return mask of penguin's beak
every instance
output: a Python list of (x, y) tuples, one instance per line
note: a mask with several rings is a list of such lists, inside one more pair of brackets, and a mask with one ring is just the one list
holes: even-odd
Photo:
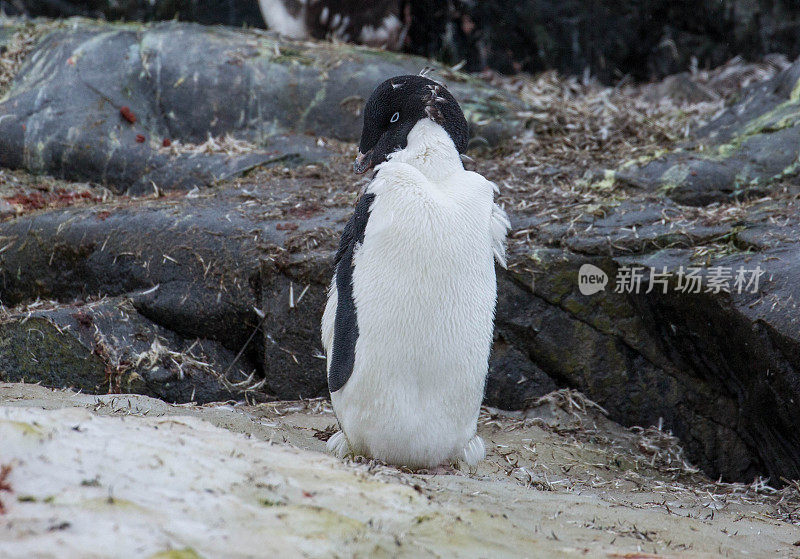
[(372, 150), (370, 150), (366, 153), (361, 153), (360, 151), (354, 162), (353, 169), (356, 174), (362, 174), (372, 167), (371, 159)]

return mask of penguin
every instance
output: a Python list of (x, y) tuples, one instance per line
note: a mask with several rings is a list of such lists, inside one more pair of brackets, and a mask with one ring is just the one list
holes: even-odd
[(295, 39), (304, 39), (313, 38), (320, 39), (333, 38), (346, 42), (354, 42), (378, 48), (386, 48), (390, 50), (399, 50), (405, 40), (407, 29), (400, 20), (399, 4), (395, 0), (379, 0), (367, 3), (350, 0), (259, 0), (259, 6), (265, 22), (269, 28), (284, 36)]
[(505, 268), (505, 238), (510, 225), (505, 212), (494, 201), (495, 185), (477, 173), (465, 170), (462, 161), (469, 137), (467, 121), (456, 99), (443, 85), (423, 75), (400, 75), (382, 82), (369, 98), (363, 112), (363, 130), (353, 171), (363, 173), (374, 168), (374, 176), (361, 195), (341, 237), (321, 326), (332, 406), (341, 429), (328, 440), (328, 450), (339, 457), (358, 455), (413, 469), (431, 469), (463, 462), (472, 467), (485, 457), (485, 443), (477, 434), (477, 422), (487, 376), (497, 292), (495, 261)]

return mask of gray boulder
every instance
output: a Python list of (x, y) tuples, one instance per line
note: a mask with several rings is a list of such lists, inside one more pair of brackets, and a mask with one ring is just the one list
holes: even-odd
[[(500, 273), (496, 331), (485, 403), (507, 409), (522, 409), (557, 386), (574, 386), (592, 395), (615, 419), (626, 424), (663, 426), (680, 437), (691, 459), (714, 476), (743, 480), (766, 474), (775, 479), (800, 476), (797, 406), (800, 335), (793, 301), (800, 297), (793, 279), (798, 272), (797, 218), (776, 228), (772, 223), (778, 203), (755, 206), (740, 224), (705, 225), (668, 200), (625, 201), (602, 217), (583, 216), (571, 233), (540, 223), (531, 245), (517, 245), (510, 253), (510, 271)], [(197, 337), (217, 344), (228, 355), (241, 353), (240, 366), (258, 368), (265, 394), (283, 399), (326, 395), (327, 388), (318, 329), (338, 235), (350, 211), (346, 198), (332, 204), (322, 181), (272, 178), (269, 182), (219, 190), (208, 196), (118, 202), (92, 208), (57, 210), (0, 223), (0, 235), (9, 245), (0, 255), (0, 288), (6, 304), (20, 304), (40, 298), (67, 302), (101, 294), (129, 299), (138, 316), (172, 333), (179, 349)], [(732, 247), (710, 263), (730, 268), (759, 266), (767, 272), (756, 294), (716, 293), (684, 294), (671, 290), (647, 292), (647, 280), (639, 293), (614, 293), (614, 279), (622, 266), (639, 265), (645, 270), (695, 265), (695, 247), (722, 242)], [(587, 297), (578, 291), (578, 268), (590, 262), (610, 275), (607, 290)], [(531, 218), (512, 212), (514, 228), (529, 227)], [(174, 394), (147, 387), (148, 392), (179, 400)]]
[(775, 182), (795, 176), (799, 172), (800, 140), (800, 59), (771, 80), (753, 85), (742, 92), (739, 100), (713, 121), (696, 131), (691, 142), (672, 152), (640, 165), (629, 165), (615, 172), (615, 178), (621, 184), (662, 193), (680, 204), (703, 205), (715, 202), (756, 197), (768, 193)]
[[(345, 45), (287, 41), (262, 33), (171, 22), (149, 26), (78, 23), (47, 34), (28, 57), (0, 106), (0, 165), (71, 179), (101, 183), (118, 192), (137, 194), (153, 191), (153, 183), (160, 189), (188, 189), (231, 177), (262, 164), (324, 161), (327, 151), (316, 146), (316, 136), (355, 141), (361, 133), (360, 109), (374, 87), (389, 76), (419, 72), (428, 62), (424, 59)], [(522, 107), (520, 100), (459, 73), (446, 81), (473, 124), (473, 133), (491, 143), (515, 133), (523, 124), (515, 115)], [(203, 143), (211, 136), (220, 138), (229, 134), (258, 146), (233, 153), (198, 153), (165, 149), (164, 142)]]
[(246, 398), (256, 400), (265, 398), (263, 392), (255, 390), (259, 382), (255, 369), (246, 358), (235, 360), (234, 353), (215, 342), (201, 339), (187, 340), (141, 316), (125, 298), (102, 300), (96, 303), (69, 305), (54, 305), (4, 317), (0, 322), (0, 379), (5, 382), (37, 382), (49, 387), (70, 387), (90, 393), (136, 393), (157, 397), (170, 402), (193, 402), (202, 403)]

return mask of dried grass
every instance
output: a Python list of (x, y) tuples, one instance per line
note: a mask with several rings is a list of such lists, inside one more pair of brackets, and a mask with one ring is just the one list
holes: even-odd
[[(580, 222), (588, 217), (606, 215), (627, 198), (642, 194), (617, 182), (606, 180), (608, 171), (633, 163), (646, 161), (681, 145), (694, 129), (712, 119), (726, 108), (726, 103), (745, 86), (772, 77), (789, 65), (785, 57), (771, 56), (759, 63), (746, 63), (737, 58), (714, 70), (694, 71), (679, 78), (711, 92), (712, 101), (688, 102), (671, 97), (666, 83), (607, 87), (594, 81), (560, 76), (552, 71), (531, 77), (487, 77), (491, 83), (520, 95), (531, 109), (519, 115), (529, 122), (526, 132), (502, 147), (491, 151), (478, 161), (478, 171), (499, 185), (502, 205), (534, 220), (533, 225), (514, 232), (509, 243), (525, 250), (532, 245), (549, 246), (581, 228)], [(673, 215), (665, 216), (665, 222), (674, 222), (679, 229), (695, 225), (736, 224), (753, 209), (755, 202), (732, 202), (697, 208), (677, 207)], [(739, 249), (726, 238), (709, 244), (701, 258), (708, 253), (716, 255)], [(793, 201), (786, 213), (796, 215), (796, 202), (791, 191), (784, 196)], [(549, 231), (564, 231), (550, 239)], [(781, 214), (780, 206), (773, 209)]]
[[(537, 427), (553, 434), (552, 438), (536, 436), (529, 445), (520, 448), (497, 449), (505, 473), (523, 486), (552, 491), (562, 489), (579, 491), (583, 488), (610, 488), (638, 492), (656, 492), (665, 494), (665, 501), (643, 504), (627, 503), (632, 506), (658, 508), (665, 506), (670, 493), (686, 503), (693, 502), (711, 512), (733, 506), (760, 507), (759, 514), (800, 526), (800, 482), (783, 479), (784, 487), (779, 490), (769, 484), (769, 480), (760, 477), (749, 483), (731, 483), (712, 481), (687, 460), (679, 439), (660, 426), (621, 428), (605, 419), (605, 410), (577, 391), (564, 389), (546, 395), (534, 401), (523, 418), (485, 408), (481, 410), (479, 422), (486, 427), (508, 432)], [(565, 450), (565, 463), (560, 472), (554, 471), (537, 458), (546, 443)], [(530, 410), (542, 409), (542, 405), (563, 412), (554, 416), (547, 412), (541, 417), (530, 417)]]
[(183, 154), (196, 155), (224, 154), (229, 156), (244, 155), (259, 151), (259, 148), (254, 144), (248, 141), (234, 138), (230, 133), (220, 137), (214, 137), (209, 133), (208, 139), (204, 142), (200, 144), (185, 143), (178, 140), (172, 140), (169, 146), (161, 146), (158, 152), (175, 156)]
[(586, 414), (590, 409), (594, 409), (607, 416), (608, 412), (601, 406), (577, 390), (566, 388), (551, 392), (534, 400), (530, 403), (529, 408), (535, 408), (547, 404), (560, 408), (570, 413), (579, 418), (581, 414)]
[(189, 347), (182, 351), (174, 351), (165, 346), (157, 336), (155, 336), (149, 349), (143, 352), (133, 355), (131, 359), (134, 369), (143, 366), (148, 369), (159, 365), (177, 370), (180, 379), (184, 379), (186, 375), (201, 372), (212, 376), (226, 388), (233, 393), (242, 394), (259, 391), (264, 386), (266, 379), (256, 377), (255, 371), (251, 372), (248, 376), (238, 382), (233, 382), (220, 373), (204, 354), (198, 346), (199, 340), (195, 340)]
[(57, 23), (38, 23), (24, 22), (18, 29), (5, 46), (5, 49), (0, 49), (0, 100), (7, 93), (25, 58), (35, 46), (42, 35), (57, 26)]

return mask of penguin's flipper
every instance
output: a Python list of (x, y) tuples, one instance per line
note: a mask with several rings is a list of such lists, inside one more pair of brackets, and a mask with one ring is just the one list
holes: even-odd
[(505, 211), (500, 206), (495, 203), (492, 208), (491, 223), (492, 246), (494, 254), (496, 260), (503, 268), (507, 268), (506, 257), (506, 237), (510, 226), (510, 222)]
[(355, 361), (355, 348), (358, 337), (358, 328), (355, 303), (353, 296), (353, 257), (357, 246), (363, 243), (366, 228), (375, 194), (366, 191), (357, 203), (353, 214), (344, 229), (335, 259), (335, 272), (337, 297), (333, 322), (333, 335), (331, 349), (329, 356), (328, 379), (329, 392), (336, 392), (346, 384), (352, 374)]
[(335, 324), (335, 319), (338, 301), (338, 294), (336, 280), (336, 274), (334, 273), (328, 293), (328, 300), (323, 315), (321, 325), (322, 342), (325, 353), (328, 358), (328, 366), (330, 365), (331, 357), (331, 349), (333, 344)]
[(348, 442), (343, 432), (342, 431), (338, 431), (333, 434), (327, 442), (326, 446), (328, 451), (341, 460), (352, 453)]

